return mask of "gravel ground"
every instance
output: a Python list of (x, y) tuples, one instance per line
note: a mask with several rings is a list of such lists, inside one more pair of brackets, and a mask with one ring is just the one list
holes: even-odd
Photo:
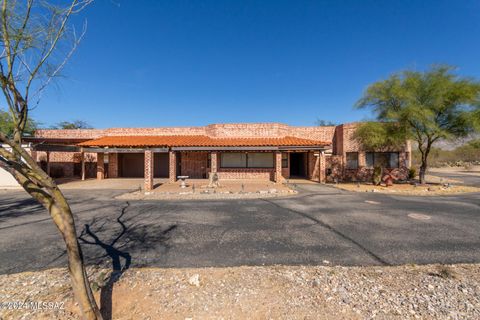
[[(113, 290), (109, 289), (109, 272), (103, 269), (89, 268), (92, 285), (105, 313), (115, 319), (321, 319), (480, 319), (480, 264), (382, 267), (330, 267), (328, 261), (324, 261), (325, 266), (286, 266), (180, 269), (129, 269), (113, 285)], [(29, 301), (55, 302), (64, 309), (33, 310), (29, 309), (15, 310), (3, 308), (0, 312), (0, 319), (78, 319), (78, 309), (73, 302), (68, 277), (64, 269), (52, 269), (41, 272), (14, 274), (0, 276), (0, 302)]]
[(340, 183), (333, 186), (344, 190), (358, 192), (375, 192), (388, 194), (403, 195), (426, 196), (433, 196), (480, 192), (480, 188), (471, 186), (456, 185), (446, 186), (433, 184), (433, 185), (424, 186), (418, 185), (418, 186), (407, 184), (394, 184), (393, 186), (387, 187), (383, 185), (379, 186), (375, 186), (371, 184), (359, 183), (361, 184), (351, 183)]
[(153, 192), (149, 193), (142, 191), (129, 192), (116, 197), (116, 199), (123, 200), (204, 200), (227, 199), (255, 199), (279, 197), (298, 194), (293, 190), (278, 190), (273, 188), (269, 190), (263, 190), (256, 192), (242, 192), (220, 191), (221, 192), (213, 191), (198, 191), (194, 192), (190, 191), (180, 192)]

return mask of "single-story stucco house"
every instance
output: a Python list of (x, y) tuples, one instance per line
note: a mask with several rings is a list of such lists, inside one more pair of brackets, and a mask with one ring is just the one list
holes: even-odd
[(217, 173), (219, 179), (267, 179), (277, 182), (293, 178), (301, 178), (321, 182), (349, 180), (358, 181), (369, 179), (376, 163), (382, 162), (387, 169), (395, 172), (399, 179), (406, 178), (411, 161), (411, 147), (408, 141), (398, 150), (386, 152), (375, 152), (375, 150), (363, 150), (355, 140), (353, 135), (358, 123), (345, 124), (334, 126), (317, 126), (301, 127), (275, 123), (244, 123), (240, 124), (215, 124), (199, 127), (121, 128), (99, 129), (55, 130), (44, 129), (36, 131), (34, 137), (26, 138), (24, 142), (30, 144), (32, 155), (52, 177), (72, 177), (101, 179), (123, 177), (141, 177), (145, 179), (145, 190), (151, 190), (153, 186), (153, 178), (167, 178), (173, 182), (181, 175), (197, 178), (208, 178), (210, 174)]

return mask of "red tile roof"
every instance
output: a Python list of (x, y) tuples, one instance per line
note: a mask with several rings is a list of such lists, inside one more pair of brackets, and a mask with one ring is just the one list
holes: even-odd
[(189, 136), (185, 135), (183, 136), (107, 136), (83, 142), (78, 144), (80, 146), (111, 147), (230, 147), (247, 146), (251, 147), (260, 146), (320, 146), (331, 145), (327, 142), (293, 137), (271, 138), (213, 138), (201, 135), (193, 135)]

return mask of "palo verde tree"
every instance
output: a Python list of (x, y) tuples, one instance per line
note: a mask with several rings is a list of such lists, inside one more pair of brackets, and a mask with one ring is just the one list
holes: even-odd
[[(12, 137), (13, 135), (14, 130), (15, 126), (12, 116), (9, 111), (0, 110), (0, 132), (4, 133), (7, 137)], [(39, 123), (31, 118), (29, 117), (27, 120), (24, 131), (25, 136), (26, 135), (33, 135), (34, 131), (39, 127)]]
[[(361, 108), (371, 107), (379, 121), (397, 123), (398, 129), (410, 139), (415, 141), (421, 154), (420, 182), (425, 184), (425, 176), (428, 166), (428, 158), (433, 145), (441, 139), (454, 139), (467, 136), (475, 130), (476, 125), (474, 121), (480, 99), (480, 83), (472, 79), (458, 76), (453, 72), (453, 68), (449, 66), (433, 66), (426, 72), (414, 71), (406, 71), (391, 75), (388, 79), (374, 83), (367, 88), (362, 98), (357, 102), (356, 107)], [(388, 129), (383, 132), (388, 135)]]
[(82, 253), (77, 238), (72, 212), (64, 196), (55, 183), (41, 168), (26, 150), (22, 146), (22, 137), (27, 129), (30, 110), (38, 105), (43, 91), (60, 72), (73, 53), (85, 33), (85, 24), (78, 35), (70, 18), (90, 4), (94, 0), (78, 0), (49, 2), (41, 0), (1, 0), (0, 5), (0, 43), (1, 47), (0, 64), (0, 86), (13, 123), (13, 130), (10, 135), (0, 132), (0, 165), (12, 175), (29, 194), (49, 211), (50, 215), (65, 241), (70, 275), (75, 296), (85, 319), (102, 319), (90, 288), (83, 261)]
[[(392, 122), (380, 122), (368, 121), (360, 124), (355, 131), (354, 136), (355, 140), (361, 145), (363, 150), (370, 151), (396, 151), (405, 147), (408, 137), (403, 127), (399, 126), (398, 123)], [(374, 184), (378, 186), (381, 182), (384, 170), (388, 163), (383, 163), (381, 162), (375, 166), (372, 178)]]

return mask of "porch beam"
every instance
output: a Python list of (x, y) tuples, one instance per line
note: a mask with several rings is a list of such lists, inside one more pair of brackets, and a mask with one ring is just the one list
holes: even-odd
[(274, 147), (267, 146), (263, 147), (172, 147), (171, 150), (174, 151), (274, 151), (278, 150), (278, 147)]
[(167, 148), (101, 148), (85, 147), (82, 149), (86, 152), (102, 152), (123, 153), (142, 153), (148, 150), (157, 153), (166, 153), (170, 150)]

